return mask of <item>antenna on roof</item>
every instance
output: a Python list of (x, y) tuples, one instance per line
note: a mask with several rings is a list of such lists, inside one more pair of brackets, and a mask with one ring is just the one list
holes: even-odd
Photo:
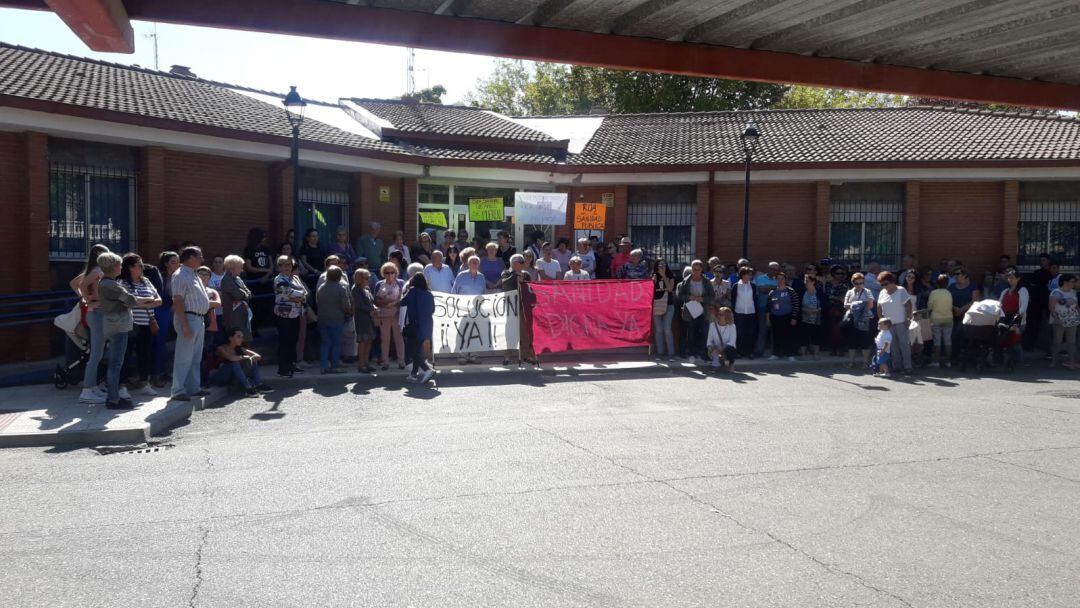
[(157, 29), (157, 24), (154, 22), (152, 32), (143, 35), (144, 38), (152, 40), (153, 46), (154, 69), (160, 71), (159, 62), (158, 34)]
[(406, 95), (412, 97), (415, 93), (415, 80), (414, 75), (415, 49), (410, 47), (407, 51), (406, 82)]

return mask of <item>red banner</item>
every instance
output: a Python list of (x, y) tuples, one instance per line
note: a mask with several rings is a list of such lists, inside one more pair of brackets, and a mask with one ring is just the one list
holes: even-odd
[(651, 280), (595, 280), (591, 281), (545, 281), (529, 283), (534, 302), (532, 310), (533, 347), (537, 353), (573, 350), (595, 350), (642, 346), (649, 346), (651, 335), (653, 286)]

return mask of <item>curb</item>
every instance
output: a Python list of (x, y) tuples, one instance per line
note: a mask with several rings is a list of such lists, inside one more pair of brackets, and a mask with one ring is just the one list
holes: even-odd
[(207, 397), (194, 398), (189, 402), (169, 402), (167, 406), (146, 416), (142, 424), (120, 428), (107, 428), (60, 430), (52, 433), (31, 433), (0, 435), (0, 448), (19, 447), (42, 447), (80, 445), (126, 445), (148, 443), (153, 437), (163, 433), (190, 418), (194, 412), (213, 406), (224, 399), (228, 393), (226, 388), (215, 387)]

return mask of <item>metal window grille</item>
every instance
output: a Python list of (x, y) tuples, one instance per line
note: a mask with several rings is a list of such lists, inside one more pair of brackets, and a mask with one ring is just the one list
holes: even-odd
[(131, 170), (49, 163), (49, 256), (54, 259), (84, 259), (92, 244), (101, 243), (113, 251), (123, 252), (137, 250), (134, 228), (136, 208), (137, 174)]
[(899, 266), (901, 255), (901, 234), (903, 215), (903, 202), (898, 200), (857, 200), (853, 201), (832, 201), (831, 206), (829, 255), (834, 262), (848, 264), (857, 262), (863, 266), (875, 261), (888, 268), (895, 268)]
[(296, 222), (297, 232), (301, 239), (306, 232), (313, 228), (319, 232), (320, 243), (327, 244), (336, 242), (336, 231), (339, 226), (344, 226), (348, 231), (349, 207), (349, 191), (312, 188), (300, 188)]
[(663, 259), (674, 268), (690, 264), (694, 256), (694, 229), (696, 222), (696, 187), (671, 187), (653, 187), (631, 188), (629, 192), (628, 217), (630, 237), (636, 247), (641, 248), (649, 259)]
[(1037, 200), (1033, 201), (1021, 201), (1018, 234), (1019, 249), (1016, 263), (1020, 266), (1037, 266), (1041, 253), (1048, 253), (1053, 261), (1063, 267), (1073, 268), (1080, 267), (1080, 201), (1058, 200)]

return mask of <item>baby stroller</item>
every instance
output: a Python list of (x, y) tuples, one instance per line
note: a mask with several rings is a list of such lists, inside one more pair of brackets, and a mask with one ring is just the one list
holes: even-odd
[(61, 329), (78, 350), (78, 355), (70, 363), (57, 365), (53, 374), (54, 386), (61, 391), (69, 386), (82, 384), (85, 367), (90, 357), (89, 337), (88, 330), (82, 321), (81, 306), (77, 303), (71, 311), (55, 318), (54, 325)]
[(966, 372), (970, 367), (974, 367), (976, 373), (981, 374), (991, 355), (998, 341), (999, 323), (1002, 317), (1001, 304), (994, 300), (983, 300), (972, 304), (962, 321), (963, 349), (959, 354), (959, 358), (962, 372)]

